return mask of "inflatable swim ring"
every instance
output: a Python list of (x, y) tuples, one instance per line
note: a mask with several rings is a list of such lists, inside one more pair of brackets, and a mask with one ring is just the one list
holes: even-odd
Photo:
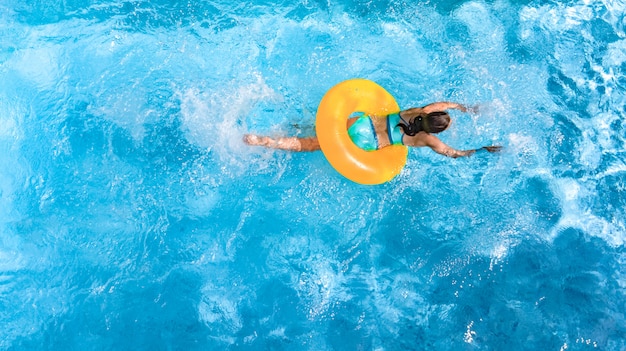
[(390, 180), (400, 173), (406, 162), (408, 151), (407, 147), (402, 145), (394, 145), (373, 151), (365, 151), (352, 142), (347, 131), (347, 119), (352, 112), (364, 112), (370, 115), (386, 115), (399, 111), (399, 107), (392, 95), (379, 85), (369, 80), (363, 79), (351, 79), (340, 83), (331, 88), (324, 96), (319, 105), (316, 117), (316, 132), (322, 152), (330, 163), (340, 174), (357, 183), (364, 184), (380, 184)]

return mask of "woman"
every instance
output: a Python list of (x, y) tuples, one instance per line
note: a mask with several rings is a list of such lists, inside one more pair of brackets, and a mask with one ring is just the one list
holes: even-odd
[[(437, 153), (453, 158), (469, 156), (479, 150), (485, 150), (489, 152), (497, 152), (501, 150), (501, 146), (486, 146), (479, 149), (465, 150), (457, 150), (445, 144), (434, 135), (447, 129), (450, 124), (450, 117), (446, 110), (451, 109), (456, 109), (462, 112), (467, 112), (467, 108), (460, 104), (448, 102), (436, 102), (420, 108), (413, 108), (385, 116), (371, 116), (358, 112), (351, 115), (347, 122), (348, 133), (353, 142), (363, 149), (372, 151), (396, 144), (401, 144), (414, 147), (429, 147)], [(245, 144), (294, 151), (313, 151), (320, 150), (319, 142), (316, 137), (303, 138), (289, 137), (272, 138), (265, 136), (246, 134), (244, 140)]]

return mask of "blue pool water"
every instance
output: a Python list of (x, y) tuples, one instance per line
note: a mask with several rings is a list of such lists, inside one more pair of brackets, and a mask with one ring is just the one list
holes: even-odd
[[(626, 24), (625, 1), (402, 1), (322, 0), (234, 2), (230, 1), (104, 0), (5, 0), (0, 3), (0, 321), (0, 350), (626, 350), (626, 150), (625, 146)], [(479, 106), (478, 114), (453, 113), (454, 124), (441, 139), (459, 149), (495, 144), (506, 147), (501, 154), (479, 154), (467, 159), (447, 159), (425, 149), (410, 150), (407, 166), (397, 178), (381, 186), (360, 186), (340, 177), (319, 152), (298, 154), (247, 147), (240, 140), (245, 133), (312, 136), (317, 103), (332, 85), (354, 76), (372, 79), (390, 91), (404, 109), (446, 99)]]

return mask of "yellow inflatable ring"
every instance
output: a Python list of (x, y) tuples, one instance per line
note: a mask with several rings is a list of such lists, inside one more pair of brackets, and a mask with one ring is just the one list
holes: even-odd
[(357, 183), (364, 184), (380, 184), (390, 180), (400, 173), (406, 162), (408, 151), (407, 147), (400, 145), (394, 145), (373, 151), (365, 151), (353, 143), (347, 132), (347, 119), (354, 112), (364, 112), (370, 115), (386, 115), (400, 111), (399, 107), (392, 95), (379, 85), (369, 80), (363, 79), (351, 79), (340, 83), (331, 88), (324, 96), (319, 105), (316, 117), (316, 132), (321, 149), (328, 161), (340, 174)]

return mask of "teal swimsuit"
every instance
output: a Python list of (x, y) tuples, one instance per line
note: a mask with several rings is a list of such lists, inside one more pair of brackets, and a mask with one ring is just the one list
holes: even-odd
[[(350, 118), (359, 117), (348, 130), (348, 134), (353, 142), (360, 148), (370, 152), (378, 149), (378, 140), (371, 117), (362, 112), (355, 112), (350, 115)], [(402, 130), (397, 125), (402, 119), (398, 113), (387, 115), (387, 127), (389, 139), (392, 145), (400, 144), (403, 145), (402, 139), (403, 135)]]
[(401, 120), (404, 124), (408, 124), (402, 118), (399, 113), (395, 113), (387, 116), (387, 129), (389, 140), (392, 145), (403, 145), (403, 136), (404, 134), (402, 130), (398, 125)]

